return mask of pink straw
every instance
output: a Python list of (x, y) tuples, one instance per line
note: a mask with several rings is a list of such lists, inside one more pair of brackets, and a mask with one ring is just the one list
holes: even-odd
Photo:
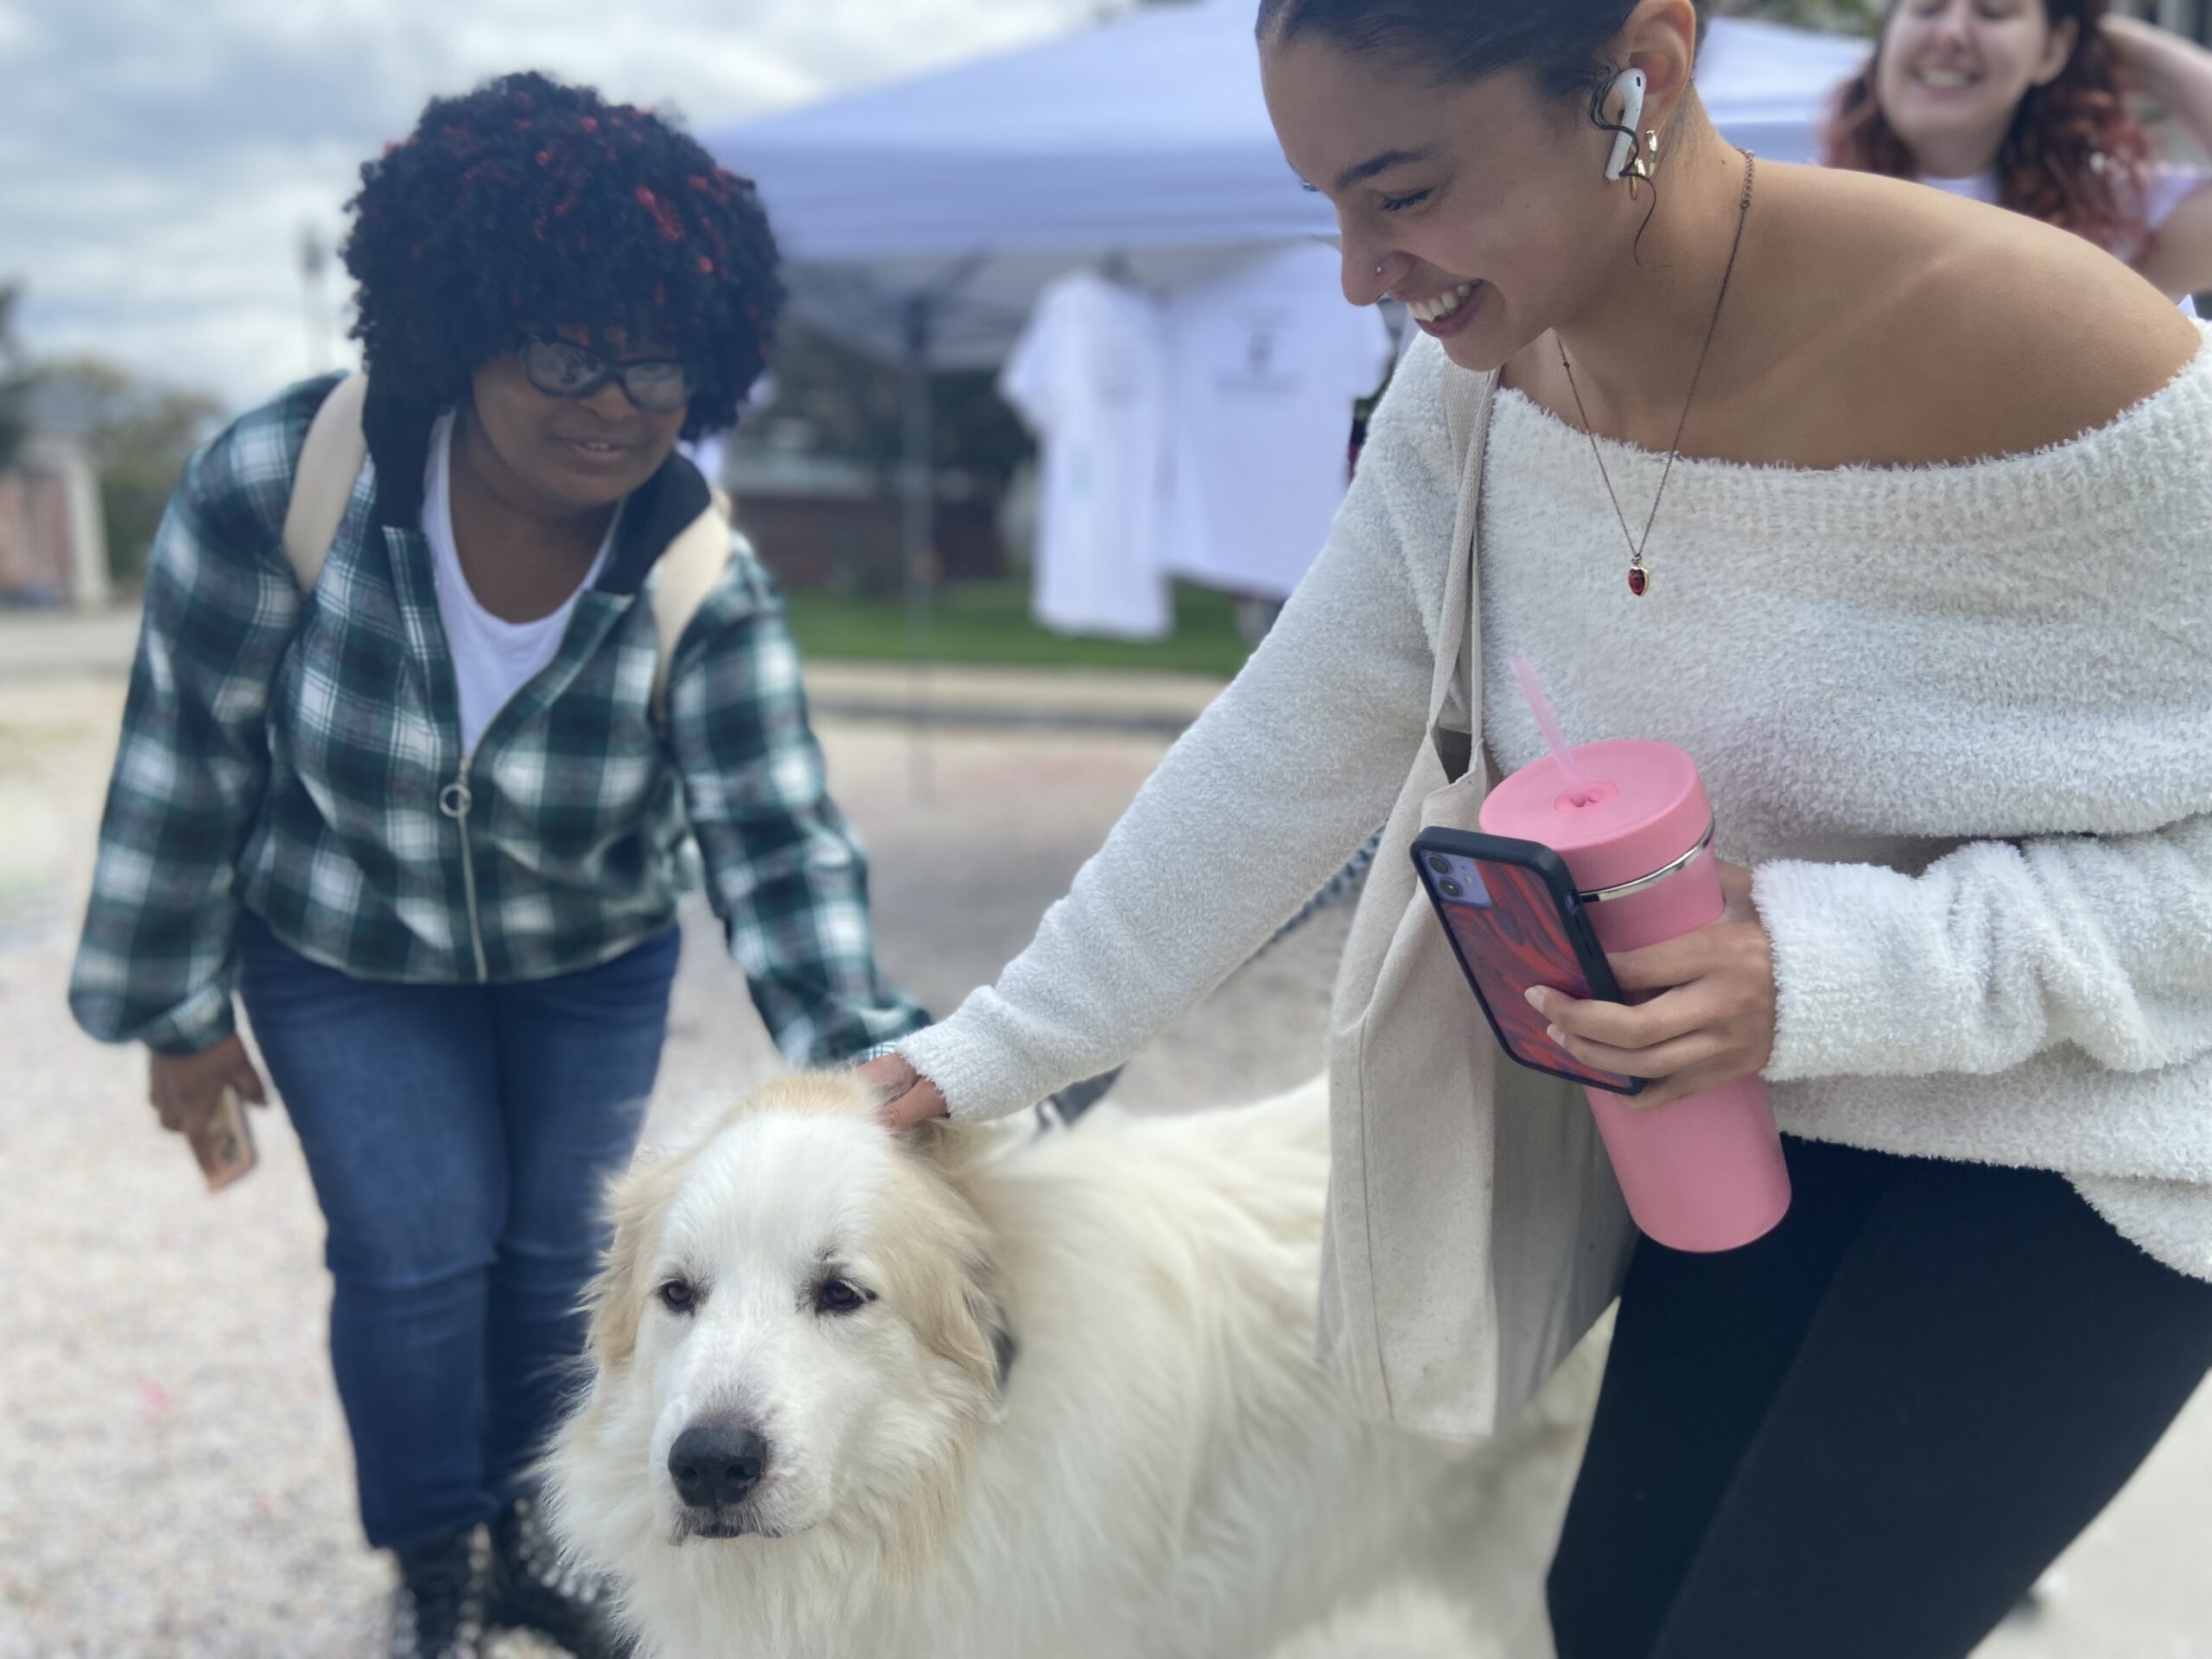
[(1515, 656), (1510, 664), (1541, 732), (1567, 783), (1572, 800), (1577, 806), (1586, 804), (1588, 797), (1586, 785), (1556, 715), (1545, 695), (1533, 667), (1526, 656)]

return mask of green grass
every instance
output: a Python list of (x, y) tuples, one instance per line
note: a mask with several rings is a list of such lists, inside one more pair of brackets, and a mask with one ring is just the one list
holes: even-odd
[[(1175, 629), (1167, 639), (1141, 644), (1103, 639), (1060, 637), (1036, 625), (1028, 615), (1029, 587), (1019, 581), (955, 582), (938, 590), (931, 622), (930, 645), (932, 659), (948, 664), (1154, 670), (1232, 677), (1249, 653), (1234, 623), (1233, 601), (1216, 591), (1178, 584), (1174, 593)], [(901, 601), (853, 598), (819, 593), (794, 593), (787, 597), (790, 624), (802, 656), (823, 659), (905, 661), (908, 652), (907, 617)]]

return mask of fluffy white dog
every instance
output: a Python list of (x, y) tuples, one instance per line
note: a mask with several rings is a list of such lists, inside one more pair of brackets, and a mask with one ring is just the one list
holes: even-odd
[(1262, 1106), (1179, 1118), (1135, 1118), (1103, 1108), (1071, 1132), (1020, 1142), (931, 1126), (893, 1138), (849, 1080), (817, 1077), (769, 1085), (726, 1115), (696, 1146), (635, 1169), (615, 1190), (616, 1240), (593, 1294), (588, 1394), (560, 1434), (550, 1468), (556, 1529), (582, 1565), (620, 1580), (626, 1613), (652, 1659), (1249, 1659), (1387, 1580), (1465, 1562), (1490, 1460), (1356, 1422), (1314, 1360), (1313, 1313), (1327, 1163), (1324, 1084)]

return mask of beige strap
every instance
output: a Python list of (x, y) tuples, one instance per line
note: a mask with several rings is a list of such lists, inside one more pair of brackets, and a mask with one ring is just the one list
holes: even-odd
[(716, 491), (709, 505), (668, 546), (656, 563), (651, 600), (656, 625), (658, 655), (652, 692), (652, 708), (656, 721), (666, 725), (669, 681), (677, 646), (702, 602), (736, 555), (739, 538), (724, 513), (724, 498)]
[(342, 380), (326, 397), (311, 423), (295, 473), (283, 534), (283, 547), (302, 595), (312, 592), (345, 514), (368, 451), (361, 418), (368, 385), (365, 375), (353, 374)]
[[(361, 421), (368, 383), (365, 375), (353, 374), (342, 380), (326, 398), (310, 425), (295, 474), (283, 533), (283, 548), (302, 594), (312, 592), (345, 514), (368, 450)], [(658, 562), (651, 601), (655, 619), (658, 656), (651, 696), (654, 717), (664, 724), (669, 677), (677, 643), (736, 552), (729, 499), (721, 490), (712, 489), (709, 505), (673, 540)]]
[[(1472, 621), (1478, 596), (1478, 543), (1482, 483), (1491, 420), (1500, 377), (1496, 374), (1483, 376), (1478, 388), (1453, 384), (1453, 376), (1466, 372), (1447, 366), (1445, 400), (1447, 425), (1461, 462), (1461, 492), (1455, 518), (1454, 546), (1446, 580), (1427, 721), (1433, 739), (1454, 683), (1466, 673), (1470, 710), (1478, 706), (1479, 688), (1471, 683), (1476, 667), (1468, 649), (1478, 640)], [(1462, 400), (1473, 405), (1466, 432), (1462, 433)]]

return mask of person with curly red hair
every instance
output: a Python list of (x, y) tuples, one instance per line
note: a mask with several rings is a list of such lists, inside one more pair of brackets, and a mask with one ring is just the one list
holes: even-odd
[(2120, 257), (2177, 302), (2212, 285), (2212, 173), (2163, 162), (2128, 100), (2131, 90), (2146, 93), (2199, 143), (2212, 150), (2212, 52), (2137, 19), (2111, 14), (2107, 0), (1892, 0), (1876, 52), (1865, 70), (1841, 86), (1821, 136), (1823, 160), (1829, 165), (1915, 179), (2039, 219), (2085, 237)]

